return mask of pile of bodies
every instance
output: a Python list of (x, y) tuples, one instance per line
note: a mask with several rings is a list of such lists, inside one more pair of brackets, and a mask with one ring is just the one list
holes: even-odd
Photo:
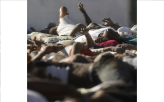
[(67, 10), (64, 6), (60, 8), (59, 23), (57, 24), (51, 22), (48, 27), (40, 31), (36, 31), (34, 27), (31, 27), (28, 31), (27, 38), (28, 36), (27, 45), (27, 86), (28, 84), (27, 96), (28, 102), (136, 102), (137, 100), (137, 26), (135, 25), (131, 28), (121, 26), (115, 23), (109, 18), (105, 18), (102, 20), (105, 24), (97, 24), (93, 22), (84, 9), (83, 4), (79, 3), (78, 6), (79, 11), (83, 14), (86, 25), (80, 24), (75, 24), (69, 19)]

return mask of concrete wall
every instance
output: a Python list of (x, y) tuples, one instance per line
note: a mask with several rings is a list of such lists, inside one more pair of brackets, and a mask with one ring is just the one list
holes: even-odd
[(27, 25), (28, 29), (33, 26), (36, 30), (40, 30), (44, 28), (48, 25), (49, 22), (57, 22), (59, 19), (59, 14), (58, 16), (59, 9), (61, 6), (65, 6), (68, 8), (68, 12), (70, 15), (70, 19), (75, 23), (81, 23), (85, 24), (84, 19), (82, 14), (78, 9), (78, 3), (81, 2), (84, 4), (84, 7), (88, 14), (92, 20), (92, 21), (96, 23), (101, 24), (103, 23), (102, 20), (105, 17), (109, 17), (116, 23), (118, 23), (123, 26), (129, 26), (130, 22), (130, 11), (129, 0), (28, 0), (28, 6), (27, 4), (28, 9), (27, 14), (28, 12), (28, 18)]

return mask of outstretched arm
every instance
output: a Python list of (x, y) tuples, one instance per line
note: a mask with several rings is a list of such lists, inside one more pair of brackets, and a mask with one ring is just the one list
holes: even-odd
[(82, 13), (84, 17), (86, 26), (88, 26), (92, 21), (88, 15), (83, 7), (83, 4), (81, 3), (79, 3), (78, 6), (79, 9)]
[[(81, 31), (80, 32), (85, 35), (86, 39), (86, 43), (89, 48), (94, 47), (94, 44), (93, 40), (88, 32), (89, 30), (85, 28), (81, 28)], [(83, 43), (82, 41), (81, 43)]]
[(44, 55), (48, 54), (52, 52), (56, 52), (55, 53), (63, 49), (65, 47), (61, 44), (55, 44), (51, 46), (49, 44), (48, 46), (44, 44), (42, 44), (41, 47), (41, 49), (38, 53), (32, 60), (33, 61), (40, 61)]
[(102, 25), (106, 26), (110, 26), (114, 28), (116, 30), (122, 26), (120, 26), (118, 25), (113, 23), (113, 21), (109, 18), (104, 18), (102, 21), (105, 23)]

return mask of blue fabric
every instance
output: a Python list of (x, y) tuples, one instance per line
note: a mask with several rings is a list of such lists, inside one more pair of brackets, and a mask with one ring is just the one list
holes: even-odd
[(28, 34), (34, 32), (31, 30), (27, 30), (27, 32)]

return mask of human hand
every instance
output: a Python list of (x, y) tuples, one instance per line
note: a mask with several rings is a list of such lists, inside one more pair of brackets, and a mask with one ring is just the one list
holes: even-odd
[(82, 27), (80, 31), (81, 34), (88, 34), (89, 29), (87, 29), (84, 27)]
[(110, 26), (114, 24), (112, 20), (109, 18), (104, 18), (102, 21), (105, 23), (101, 25), (107, 26)]
[(79, 1), (78, 8), (81, 12), (84, 11), (85, 11), (83, 7), (83, 4), (80, 2)]

